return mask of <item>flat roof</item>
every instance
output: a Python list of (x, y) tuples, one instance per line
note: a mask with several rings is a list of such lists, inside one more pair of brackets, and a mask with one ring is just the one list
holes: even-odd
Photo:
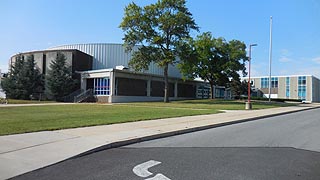
[(77, 49), (57, 49), (53, 50), (37, 50), (29, 51), (18, 53), (15, 54), (10, 57), (10, 59), (20, 54), (25, 55), (27, 54), (28, 56), (28, 54), (39, 53), (56, 52), (59, 51), (63, 52), (64, 51), (69, 52), (76, 51), (87, 55), (92, 57), (92, 56), (84, 52)]
[[(76, 73), (85, 74), (95, 73), (112, 72), (119, 72), (123, 73), (132, 74), (148, 76), (158, 77), (163, 78), (163, 77), (164, 76), (155, 74), (139, 72), (127, 70), (121, 70), (113, 68), (108, 68), (106, 69), (93, 70), (83, 71), (76, 71)], [(193, 81), (197, 82), (206, 83), (206, 82), (194, 79), (195, 80), (185, 80), (188, 81)], [(168, 78), (173, 79), (182, 80), (182, 78), (172, 77), (168, 76)]]
[[(279, 76), (271, 76), (271, 78), (276, 77), (295, 77), (304, 76), (313, 77), (317, 79), (320, 79), (313, 75), (281, 75)], [(254, 77), (249, 77), (252, 78), (269, 78), (269, 76), (252, 76)], [(247, 79), (248, 79), (248, 77), (242, 77), (240, 78)]]

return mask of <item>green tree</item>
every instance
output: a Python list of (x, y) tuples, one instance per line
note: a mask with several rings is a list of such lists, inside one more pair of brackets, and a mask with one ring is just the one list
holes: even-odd
[(232, 95), (235, 99), (240, 99), (241, 97), (241, 95), (247, 95), (248, 91), (248, 83), (245, 81), (240, 81), (240, 79), (239, 78), (236, 78), (232, 79), (230, 83), (230, 87)]
[(6, 93), (7, 98), (20, 99), (30, 99), (30, 95), (34, 93), (39, 93), (43, 88), (43, 77), (37, 68), (34, 60), (34, 56), (32, 55), (27, 56), (27, 60), (24, 60), (24, 56), (22, 54), (18, 54), (15, 59), (14, 66), (13, 64), (6, 78), (3, 80), (2, 85), (3, 89)]
[(24, 64), (24, 71), (23, 71), (25, 76), (24, 81), (24, 88), (28, 97), (29, 98), (31, 94), (40, 93), (42, 93), (44, 89), (44, 78), (42, 74), (41, 74), (39, 70), (36, 66), (34, 58), (34, 55), (31, 55), (27, 56), (27, 59)]
[(65, 55), (59, 52), (58, 52), (56, 57), (54, 61), (50, 64), (50, 70), (48, 71), (47, 82), (47, 93), (53, 96), (55, 100), (61, 101), (63, 97), (71, 93), (74, 89), (76, 85), (76, 81), (72, 77), (72, 71), (71, 67), (67, 65), (66, 59)]
[(3, 79), (2, 83), (2, 87), (6, 94), (6, 97), (9, 98), (17, 99), (21, 99), (22, 89), (23, 85), (21, 81), (22, 72), (23, 66), (23, 56), (20, 54), (18, 54), (15, 59), (14, 63), (12, 64), (8, 73), (7, 77)]
[(245, 61), (248, 59), (246, 55), (246, 45), (238, 40), (233, 40), (228, 42), (222, 38), (213, 38), (210, 32), (206, 32), (198, 36), (195, 40), (191, 39), (181, 44), (180, 43), (181, 62), (179, 66), (183, 75), (187, 78), (192, 78), (199, 77), (209, 82), (211, 89), (211, 98), (214, 98), (214, 85), (222, 85), (227, 86), (230, 78), (239, 79), (239, 71), (246, 75)]
[(164, 102), (169, 102), (168, 93), (168, 69), (169, 65), (176, 65), (178, 54), (177, 47), (182, 39), (190, 37), (189, 33), (192, 30), (199, 30), (191, 14), (186, 6), (186, 0), (158, 0), (156, 3), (142, 7), (138, 6), (133, 2), (126, 6), (124, 17), (120, 25), (125, 34), (124, 38), (124, 45), (127, 51), (131, 51), (135, 45), (140, 45), (137, 51), (134, 51), (131, 61), (129, 62), (129, 66), (135, 69), (136, 71), (147, 70), (151, 62), (156, 64), (164, 70)]

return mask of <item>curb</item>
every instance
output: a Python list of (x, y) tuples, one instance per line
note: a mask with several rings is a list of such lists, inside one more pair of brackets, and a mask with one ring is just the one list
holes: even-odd
[(189, 133), (205, 130), (213, 128), (221, 127), (229, 125), (238, 124), (240, 123), (253, 121), (261, 119), (273, 117), (278, 116), (295, 113), (303, 111), (306, 111), (320, 108), (320, 107), (310, 107), (310, 108), (291, 111), (272, 114), (256, 117), (239, 120), (221, 123), (210, 125), (191, 128), (175, 131), (157, 134), (155, 135), (148, 136), (121, 141), (111, 143), (79, 154), (74, 156), (68, 159), (73, 159), (77, 158), (108, 149), (116, 148), (133, 144), (142, 142), (147, 141), (163, 138)]

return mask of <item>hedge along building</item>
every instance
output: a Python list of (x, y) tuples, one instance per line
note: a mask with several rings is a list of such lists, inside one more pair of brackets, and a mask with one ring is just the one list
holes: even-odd
[[(320, 80), (312, 75), (293, 75), (289, 76), (271, 76), (271, 98), (289, 99), (293, 99), (302, 100), (306, 102), (320, 102)], [(257, 91), (264, 97), (269, 98), (269, 77), (265, 76), (259, 77), (254, 77), (250, 79), (253, 88)], [(248, 78), (243, 78), (243, 80), (248, 80)]]
[[(74, 78), (79, 79), (82, 85), (78, 87), (83, 94), (74, 93), (68, 98), (75, 99), (71, 96), (81, 97), (76, 101), (80, 101), (87, 96), (85, 93), (92, 91), (96, 101), (103, 102), (119, 102), (142, 101), (155, 101), (162, 100), (164, 94), (163, 69), (154, 64), (150, 64), (149, 69), (142, 72), (137, 72), (127, 68), (132, 55), (132, 53), (127, 53), (121, 44), (98, 43), (96, 44), (84, 44), (66, 45), (50, 48), (45, 50), (20, 53), (25, 60), (28, 55), (34, 55), (36, 65), (42, 74), (47, 75), (51, 63), (56, 57), (58, 52), (64, 54), (70, 67), (74, 73)], [(179, 70), (173, 66), (169, 66), (169, 94), (171, 100), (201, 98), (209, 98), (209, 91), (206, 83), (199, 81), (183, 81)], [(216, 87), (216, 97), (222, 98), (226, 96), (225, 87)], [(14, 64), (17, 55), (10, 57), (9, 68)], [(136, 46), (133, 50), (137, 50)]]

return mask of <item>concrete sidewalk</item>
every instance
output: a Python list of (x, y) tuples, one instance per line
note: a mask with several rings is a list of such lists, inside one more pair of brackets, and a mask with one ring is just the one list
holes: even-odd
[(193, 116), (144, 121), (119, 124), (80, 128), (32, 133), (4, 136), (0, 136), (0, 179), (5, 179), (56, 163), (66, 159), (89, 151), (99, 147), (101, 149), (119, 146), (141, 141), (174, 135), (184, 133), (215, 127), (258, 119), (260, 118), (273, 116), (300, 111), (320, 107), (318, 104), (310, 104), (300, 106), (276, 108), (260, 110), (245, 111), (227, 111), (223, 113), (208, 115)]

